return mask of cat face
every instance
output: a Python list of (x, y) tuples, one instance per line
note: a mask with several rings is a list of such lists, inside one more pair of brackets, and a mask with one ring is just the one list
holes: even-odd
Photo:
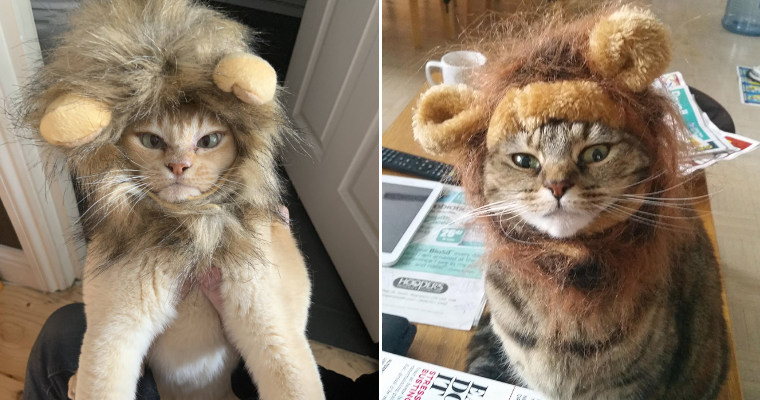
[(201, 194), (215, 187), (220, 178), (234, 163), (236, 156), (236, 144), (228, 127), (210, 115), (192, 107), (185, 107), (175, 114), (163, 116), (139, 123), (129, 128), (120, 139), (126, 154), (135, 165), (135, 174), (140, 176), (139, 181), (165, 201), (176, 203)]
[(553, 237), (562, 238), (571, 237), (589, 225), (604, 211), (615, 211), (615, 204), (623, 199), (622, 195), (629, 192), (640, 182), (649, 176), (650, 159), (635, 137), (622, 131), (612, 129), (600, 123), (581, 123), (553, 122), (544, 125), (532, 132), (522, 131), (503, 140), (489, 151), (484, 168), (484, 192), (488, 206), (489, 214), (498, 216), (504, 229), (514, 229), (527, 224)]

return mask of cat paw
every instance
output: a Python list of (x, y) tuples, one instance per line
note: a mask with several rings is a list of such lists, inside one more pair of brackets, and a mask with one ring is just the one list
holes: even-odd
[(54, 145), (69, 147), (75, 147), (89, 142), (95, 139), (111, 121), (111, 112), (105, 104), (93, 99), (74, 94), (65, 94), (53, 101), (47, 108), (40, 124), (40, 133), (45, 140)]
[(270, 64), (256, 55), (241, 52), (231, 54), (223, 58), (216, 67), (213, 78), (216, 85), (225, 92), (232, 92), (242, 101), (249, 104), (258, 105), (267, 103), (273, 100), (276, 92), (277, 82), (276, 72)]
[(68, 383), (68, 395), (69, 399), (74, 400), (75, 400), (77, 376), (75, 373), (70, 379)]

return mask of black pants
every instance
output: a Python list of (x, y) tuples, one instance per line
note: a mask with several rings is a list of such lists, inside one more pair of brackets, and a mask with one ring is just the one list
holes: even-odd
[[(45, 323), (32, 349), (27, 366), (24, 393), (24, 400), (68, 400), (68, 382), (77, 370), (80, 351), (86, 327), (84, 304), (78, 303), (65, 306), (54, 312)], [(351, 399), (372, 399), (377, 398), (379, 387), (378, 373), (361, 376), (355, 381), (319, 366), (319, 370), (328, 400)], [(233, 391), (238, 398), (245, 400), (253, 400), (258, 399), (255, 385), (251, 380), (242, 360), (231, 377)], [(139, 379), (135, 399), (144, 400), (154, 400), (159, 399), (157, 388), (150, 369), (146, 368), (144, 375)]]

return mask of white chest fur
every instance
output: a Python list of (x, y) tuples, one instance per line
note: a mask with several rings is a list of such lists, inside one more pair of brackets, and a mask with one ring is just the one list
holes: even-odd
[(156, 338), (149, 352), (146, 360), (153, 373), (162, 399), (218, 399), (235, 398), (231, 393), (230, 377), (233, 370), (238, 364), (240, 355), (224, 336), (224, 332), (217, 312), (200, 290), (194, 289), (178, 305), (176, 318), (161, 335)]

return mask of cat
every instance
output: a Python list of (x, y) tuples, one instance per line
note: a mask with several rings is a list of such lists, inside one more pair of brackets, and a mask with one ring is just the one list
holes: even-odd
[[(560, 263), (564, 270), (550, 271), (555, 277), (554, 287), (548, 289), (496, 262), (487, 268), (486, 285), (491, 313), (481, 324), (469, 347), (467, 372), (539, 390), (551, 399), (710, 399), (717, 395), (727, 371), (727, 334), (722, 312), (720, 277), (709, 239), (698, 220), (690, 219), (686, 227), (697, 232), (693, 237), (687, 229), (668, 226), (672, 219), (665, 218), (659, 225), (655, 216), (658, 207), (628, 208), (620, 200), (645, 198), (656, 194), (631, 195), (629, 189), (651, 179), (653, 173), (647, 151), (634, 136), (599, 124), (554, 122), (531, 132), (522, 132), (502, 142), (486, 156), (483, 174), (483, 191), (506, 237), (526, 241), (537, 235), (547, 236), (559, 246), (570, 237), (583, 244), (584, 231), (595, 234), (594, 221), (604, 217), (625, 220), (642, 249), (658, 238), (655, 228), (665, 235), (678, 235), (691, 238), (671, 249), (667, 259), (655, 262), (672, 263), (665, 281), (635, 297), (626, 312), (608, 302), (591, 312), (580, 307), (553, 307), (553, 295), (566, 296), (565, 290), (576, 290), (588, 294), (603, 294), (606, 277), (601, 269), (607, 267), (595, 254), (560, 261), (549, 259), (537, 263), (539, 268), (556, 268)], [(696, 213), (689, 209), (685, 215), (695, 219)]]
[(668, 31), (648, 9), (613, 4), (580, 16), (548, 14), (536, 21), (518, 19), (472, 46), (484, 53), (489, 62), (471, 73), (469, 86), (433, 86), (421, 96), (413, 118), (414, 138), (430, 153), (453, 153), (474, 219), (485, 234), (487, 245), (484, 257), (485, 286), (490, 313), (481, 322), (469, 346), (466, 372), (531, 388), (552, 400), (601, 400), (606, 399), (711, 400), (717, 397), (727, 375), (729, 352), (718, 264), (711, 244), (686, 189), (689, 180), (678, 168), (686, 153), (682, 117), (667, 94), (651, 86), (665, 72), (672, 56)]
[[(87, 325), (75, 378), (70, 381), (71, 396), (79, 400), (134, 400), (142, 365), (151, 367), (162, 399), (233, 400), (230, 372), (242, 358), (262, 400), (325, 400), (321, 379), (305, 333), (312, 286), (305, 263), (281, 213), (281, 189), (276, 167), (277, 152), (286, 140), (297, 137), (280, 103), (275, 68), (252, 52), (250, 29), (199, 3), (188, 0), (86, 0), (70, 16), (70, 27), (24, 88), (15, 123), (31, 132), (50, 170), (65, 169), (74, 175), (85, 207), (79, 220), (88, 248), (82, 280)], [(222, 311), (218, 312), (198, 287), (204, 276), (218, 270)]]
[[(152, 269), (161, 270), (160, 266), (143, 257), (115, 267), (119, 272), (113, 274), (109, 271), (84, 284), (84, 298), (88, 313), (88, 332), (96, 329), (101, 321), (113, 321), (113, 314), (106, 317), (97, 314), (102, 309), (114, 312), (106, 303), (119, 301), (119, 317), (129, 319), (136, 323), (147, 313), (130, 300), (135, 289), (135, 276), (154, 274), (154, 280), (137, 284), (169, 284), (164, 289), (153, 294), (163, 299), (153, 307), (174, 305), (175, 309), (159, 322), (165, 328), (154, 333), (152, 341), (137, 336), (131, 340), (150, 345), (143, 363), (150, 367), (162, 399), (237, 399), (232, 392), (230, 377), (240, 358), (240, 352), (230, 341), (237, 341), (237, 347), (248, 340), (257, 356), (246, 358), (249, 370), (256, 375), (258, 370), (272, 368), (263, 353), (279, 350), (266, 342), (272, 339), (255, 338), (264, 329), (273, 329), (293, 346), (284, 351), (299, 368), (309, 368), (304, 377), (316, 392), (302, 395), (320, 399), (321, 386), (314, 376), (315, 364), (304, 335), (310, 296), (310, 285), (307, 272), (297, 247), (285, 224), (277, 222), (257, 229), (259, 234), (273, 245), (267, 258), (278, 269), (258, 272), (235, 284), (240, 291), (244, 286), (249, 294), (278, 314), (263, 321), (245, 321), (252, 318), (221, 316), (228, 329), (236, 329), (248, 336), (244, 339), (238, 335), (228, 338), (217, 311), (197, 286), (187, 289), (188, 285), (177, 283), (172, 276), (159, 277)], [(237, 145), (230, 129), (210, 113), (193, 105), (185, 105), (172, 114), (159, 116), (128, 127), (118, 143), (118, 148), (132, 164), (117, 177), (109, 177), (102, 185), (103, 189), (130, 191), (137, 201), (146, 197), (149, 193), (170, 204), (177, 204), (216, 188), (229, 198), (243, 188), (239, 184), (224, 177), (232, 167), (237, 154)], [(135, 390), (126, 386), (133, 383), (135, 377), (122, 383), (113, 372), (102, 371), (102, 364), (90, 365), (87, 354), (90, 341), (86, 336), (79, 370), (99, 369), (96, 378), (115, 383), (109, 390), (122, 393), (125, 398)], [(257, 380), (262, 398), (308, 398), (277, 395), (288, 383), (275, 380)], [(115, 350), (133, 351), (136, 343), (122, 342), (115, 336), (107, 345)], [(77, 383), (82, 381), (81, 372), (71, 378), (69, 395), (71, 399), (92, 398), (77, 394)], [(226, 288), (225, 310), (239, 306), (240, 300)], [(267, 286), (246, 284), (247, 279), (263, 280)], [(170, 294), (182, 285), (187, 293)], [(85, 277), (94, 272), (86, 269)], [(112, 325), (101, 329), (115, 329)]]

